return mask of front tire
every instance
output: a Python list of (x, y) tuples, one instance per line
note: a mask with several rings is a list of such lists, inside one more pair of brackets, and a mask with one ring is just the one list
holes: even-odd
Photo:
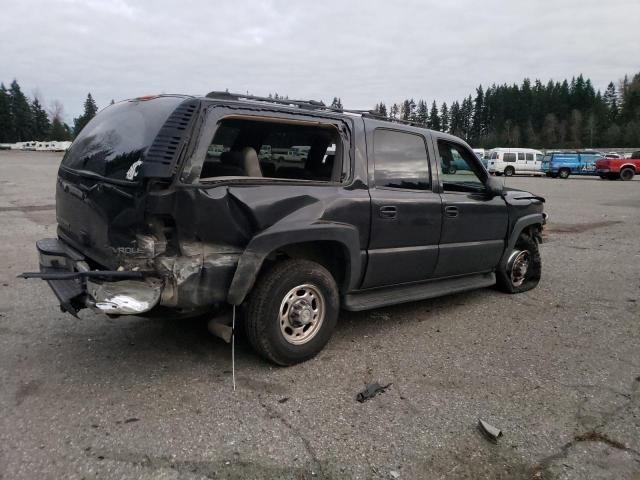
[(249, 342), (259, 355), (277, 365), (286, 366), (306, 361), (319, 353), (329, 340), (337, 322), (339, 310), (339, 297), (337, 285), (333, 277), (323, 266), (311, 261), (299, 259), (289, 259), (277, 264), (260, 276), (248, 300), (245, 315), (245, 331)]
[(562, 179), (568, 179), (570, 175), (570, 171), (567, 169), (561, 169), (558, 174), (558, 176)]
[(521, 293), (535, 288), (538, 284), (541, 277), (541, 260), (538, 243), (535, 239), (527, 233), (523, 232), (518, 239), (514, 248), (510, 253), (505, 266), (501, 265), (496, 272), (497, 282), (497, 287), (502, 291), (509, 293)]
[(515, 169), (512, 167), (510, 166), (505, 168), (504, 173), (505, 176), (509, 176), (509, 177), (514, 175), (515, 173)]

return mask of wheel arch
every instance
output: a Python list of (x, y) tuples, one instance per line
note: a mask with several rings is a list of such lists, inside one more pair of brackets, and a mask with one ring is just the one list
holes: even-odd
[(241, 304), (254, 284), (267, 259), (275, 260), (283, 256), (290, 258), (305, 258), (316, 262), (327, 268), (334, 277), (341, 292), (349, 291), (355, 287), (361, 276), (361, 268), (359, 234), (355, 227), (344, 224), (321, 222), (320, 223), (292, 226), (266, 231), (254, 237), (249, 243), (240, 258), (227, 295), (227, 300), (230, 304), (237, 305)]
[(518, 239), (523, 232), (532, 228), (542, 228), (545, 222), (544, 214), (540, 213), (529, 214), (518, 219), (515, 223), (508, 238), (506, 247), (499, 264), (505, 267), (508, 260), (510, 252), (513, 250)]

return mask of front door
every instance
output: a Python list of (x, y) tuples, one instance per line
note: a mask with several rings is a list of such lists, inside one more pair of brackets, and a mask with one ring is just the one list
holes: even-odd
[(420, 134), (380, 127), (367, 131), (367, 144), (373, 181), (370, 191), (371, 199), (371, 232), (368, 253), (368, 264), (363, 284), (365, 288), (419, 281), (432, 277), (437, 263), (442, 211), (440, 194), (433, 192), (427, 149), (428, 138)]
[[(493, 270), (498, 263), (505, 247), (505, 242), (508, 225), (508, 217), (506, 203), (502, 197), (490, 195), (485, 185), (488, 176), (471, 150), (459, 143), (443, 139), (437, 139), (437, 150), (440, 158), (442, 190), (441, 194), (443, 213), (438, 263), (434, 275), (438, 277), (445, 277)], [(453, 175), (446, 174), (446, 166), (449, 160), (458, 154), (469, 167)]]

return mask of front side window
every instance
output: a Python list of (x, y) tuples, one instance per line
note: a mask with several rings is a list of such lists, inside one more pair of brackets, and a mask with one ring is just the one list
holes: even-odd
[[(444, 190), (454, 192), (482, 192), (486, 190), (482, 178), (487, 175), (483, 171), (474, 155), (461, 145), (455, 143), (442, 140), (438, 140), (438, 152), (440, 157), (441, 175)], [(455, 165), (455, 169), (451, 167)]]
[(516, 160), (516, 154), (514, 153), (504, 153), (503, 156), (503, 161), (506, 162), (515, 162)]
[(376, 129), (374, 133), (374, 155), (375, 183), (376, 187), (381, 187), (425, 190), (430, 189), (428, 157), (424, 140), (420, 135), (384, 129)]
[(198, 180), (211, 181), (224, 177), (243, 177), (285, 179), (329, 182), (340, 181), (342, 170), (342, 144), (337, 129), (332, 125), (314, 125), (263, 118), (241, 118), (234, 117), (222, 119), (209, 142), (204, 159), (198, 168), (198, 161), (187, 162), (181, 179), (186, 182), (192, 182)]

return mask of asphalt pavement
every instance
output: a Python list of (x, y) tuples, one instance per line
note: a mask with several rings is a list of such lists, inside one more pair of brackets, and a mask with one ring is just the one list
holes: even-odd
[[(55, 174), (61, 155), (42, 152), (0, 152), (0, 479), (65, 479), (332, 478), (368, 478), (640, 479), (640, 179), (628, 182), (572, 177), (568, 180), (524, 177), (506, 179), (507, 185), (544, 195), (550, 220), (542, 247), (543, 277), (537, 290), (512, 296), (488, 289), (366, 312), (342, 313), (332, 340), (317, 358), (292, 368), (275, 368), (259, 358), (241, 341), (236, 350), (237, 391), (232, 391), (230, 346), (209, 334), (203, 321), (109, 318), (83, 310), (79, 320), (59, 311), (53, 294), (43, 281), (16, 279), (18, 273), (38, 269), (34, 241), (55, 234)], [(355, 395), (372, 381), (392, 384), (387, 391), (361, 404)], [(476, 428), (481, 418), (504, 432), (495, 444), (487, 440)]]

